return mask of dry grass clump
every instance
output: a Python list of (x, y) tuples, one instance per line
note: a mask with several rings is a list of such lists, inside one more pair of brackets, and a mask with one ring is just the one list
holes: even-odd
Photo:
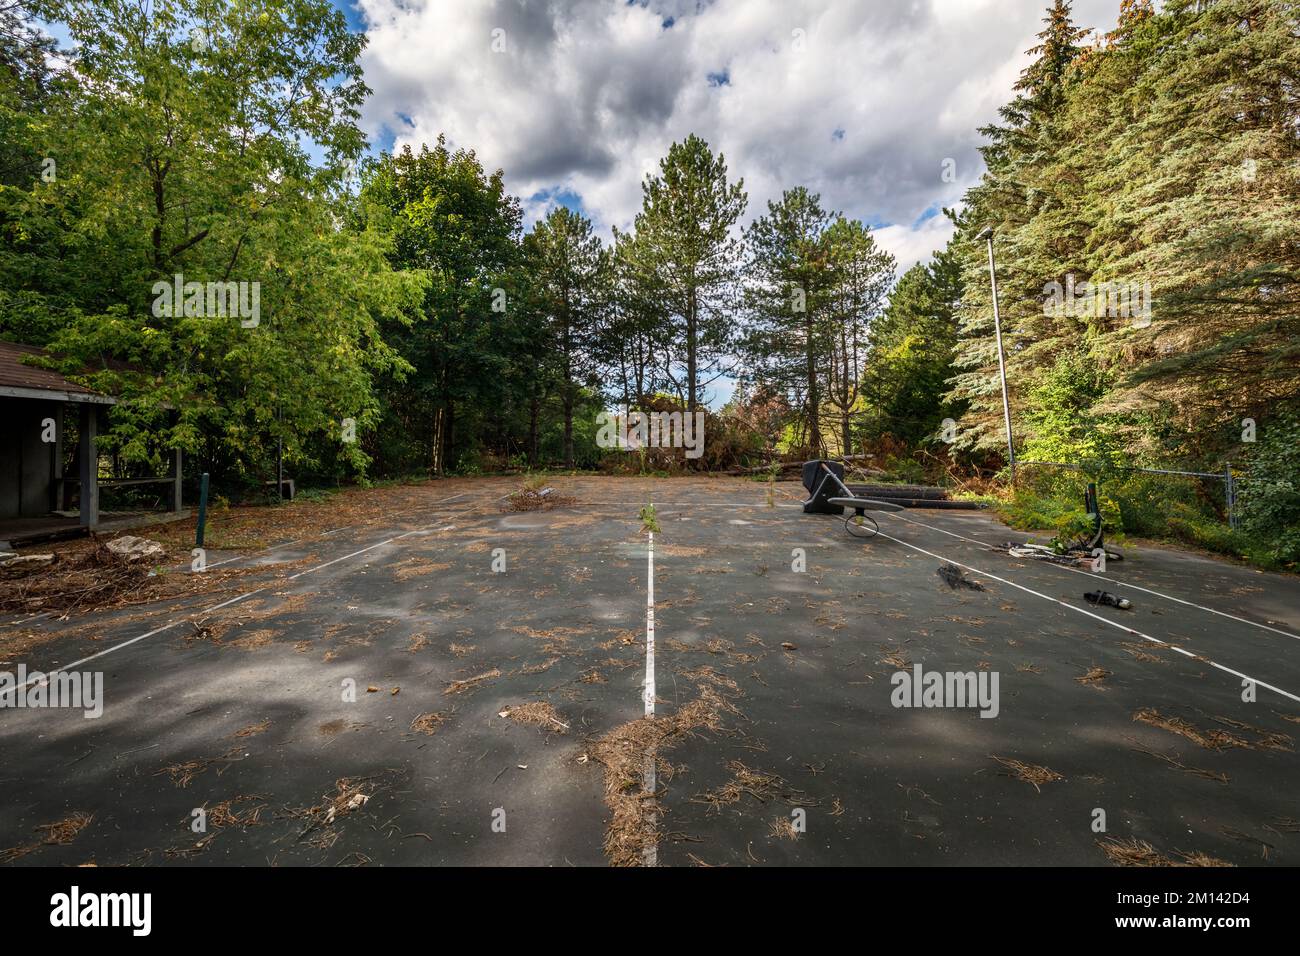
[(448, 562), (433, 562), (417, 556), (405, 560), (394, 566), (394, 578), (400, 582), (405, 582), (413, 578), (424, 576), (449, 569), (452, 565)]
[(536, 628), (526, 625), (518, 625), (510, 628), (514, 632), (521, 634), (530, 639), (541, 642), (541, 649), (548, 654), (562, 654), (569, 653), (574, 640), (589, 633), (588, 628), (560, 626), (548, 628)]
[(429, 736), (434, 735), (445, 721), (450, 717), (450, 712), (426, 712), (418, 715), (411, 722), (410, 727), (411, 731)]
[(381, 789), (379, 781), (393, 772), (389, 771), (382, 774), (356, 778), (350, 777), (340, 777), (335, 782), (334, 794), (325, 796), (321, 802), (311, 807), (289, 811), (288, 816), (307, 820), (303, 830), (298, 833), (297, 840), (319, 849), (329, 849), (339, 839), (339, 832), (332, 826), (336, 820), (362, 809)]
[(1112, 676), (1112, 672), (1101, 667), (1097, 666), (1092, 666), (1081, 676), (1075, 678), (1076, 682), (1087, 685), (1098, 685), (1107, 678)]
[(444, 689), (444, 694), (449, 696), (465, 692), (476, 687), (481, 683), (501, 676), (501, 671), (495, 667), (488, 671), (463, 680), (457, 680), (449, 682)]
[(1148, 652), (1145, 645), (1130, 643), (1124, 643), (1120, 645), (1135, 659), (1141, 662), (1154, 663), (1166, 663), (1163, 659)]
[(775, 838), (782, 839), (795, 840), (799, 837), (799, 832), (795, 826), (792, 819), (787, 817), (779, 817), (772, 821), (769, 828), (770, 835)]
[(1183, 737), (1206, 749), (1219, 751), (1234, 747), (1250, 748), (1250, 744), (1244, 739), (1228, 732), (1219, 730), (1203, 731), (1184, 719), (1165, 715), (1151, 708), (1144, 708), (1133, 714), (1132, 720), (1151, 725)]
[(704, 803), (716, 810), (739, 803), (744, 796), (749, 796), (764, 804), (779, 799), (793, 806), (816, 806), (818, 801), (803, 799), (803, 792), (791, 788), (784, 779), (777, 775), (755, 770), (734, 759), (726, 765), (733, 778), (722, 786), (693, 797), (691, 802)]
[(257, 735), (266, 731), (270, 725), (270, 720), (266, 719), (258, 723), (249, 725), (230, 735), (236, 738), (245, 738)]
[(44, 830), (45, 834), (41, 842), (45, 845), (64, 845), (71, 842), (93, 819), (93, 814), (82, 812), (76, 812), (55, 823), (37, 825), (36, 830)]
[(535, 664), (525, 666), (520, 669), (522, 673), (528, 675), (535, 675), (547, 671), (555, 664), (559, 662), (560, 657), (551, 657), (546, 660)]
[(539, 726), (556, 733), (565, 734), (571, 728), (560, 719), (558, 713), (549, 702), (537, 701), (503, 708), (497, 715), (523, 724)]
[[(152, 772), (157, 777), (162, 774), (168, 775), (176, 787), (187, 787), (210, 766), (219, 761), (230, 763), (238, 760), (243, 753), (242, 749), (236, 747), (228, 750), (219, 757), (201, 757), (196, 760), (190, 760), (180, 763), (173, 763)], [(225, 767), (221, 767), (217, 772), (219, 778)]]
[(1183, 861), (1181, 863), (1160, 853), (1149, 843), (1132, 838), (1123, 840), (1112, 837), (1097, 843), (1112, 865), (1130, 867), (1226, 867), (1234, 865), (1200, 852), (1177, 852)]
[(997, 762), (1006, 768), (1007, 774), (1035, 786), (1036, 791), (1041, 792), (1041, 785), (1065, 779), (1058, 773), (1044, 766), (1029, 764), (1018, 760), (989, 755)]
[(1290, 752), (1294, 750), (1293, 740), (1289, 735), (1266, 731), (1244, 722), (1224, 717), (1214, 717), (1215, 721), (1234, 728), (1234, 729), (1252, 734), (1257, 738), (1249, 746), (1266, 749)]
[(245, 650), (251, 650), (266, 647), (271, 645), (276, 632), (270, 629), (262, 628), (248, 632), (234, 640), (230, 641), (228, 646), (235, 647)]
[(224, 828), (230, 826), (251, 826), (259, 823), (265, 804), (250, 807), (242, 812), (235, 809), (236, 803), (255, 802), (260, 798), (248, 796), (241, 796), (216, 804), (207, 813), (207, 824), (210, 830)]
[(735, 710), (712, 689), (703, 687), (699, 698), (687, 704), (671, 715), (642, 718), (619, 726), (591, 744), (587, 756), (602, 765), (604, 773), (605, 802), (611, 813), (603, 847), (611, 864), (617, 866), (642, 865), (646, 849), (657, 844), (658, 803), (656, 791), (645, 789), (647, 773), (663, 753), (681, 739), (699, 731), (720, 729), (722, 713)]
[(0, 850), (0, 864), (8, 864), (24, 857), (44, 846), (65, 845), (72, 842), (94, 819), (93, 814), (82, 812), (74, 812), (63, 819), (52, 823), (38, 825), (33, 829), (45, 832), (41, 839), (31, 843)]
[(897, 670), (909, 670), (912, 666), (912, 662), (908, 656), (901, 651), (893, 651), (880, 659), (880, 663), (887, 665)]
[(711, 686), (738, 697), (741, 693), (741, 689), (737, 682), (725, 674), (721, 673), (709, 665), (702, 665), (695, 668), (683, 668), (678, 670), (679, 675), (694, 682), (699, 686)]

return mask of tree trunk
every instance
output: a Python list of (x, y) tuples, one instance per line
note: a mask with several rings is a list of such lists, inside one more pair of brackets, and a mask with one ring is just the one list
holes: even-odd
[(809, 449), (813, 458), (821, 457), (822, 441), (819, 425), (819, 413), (820, 397), (816, 374), (816, 367), (814, 351), (813, 322), (811, 312), (806, 310), (805, 315), (807, 382), (807, 412)]
[(563, 402), (564, 426), (564, 445), (565, 467), (572, 470), (574, 466), (573, 427), (573, 391), (571, 385), (566, 381)]
[(529, 439), (527, 456), (530, 467), (536, 467), (538, 454), (538, 426), (540, 402), (535, 390), (530, 400)]
[(448, 397), (445, 407), (443, 434), (443, 447), (441, 455), (441, 462), (444, 473), (452, 450), (454, 438), (454, 402)]
[(697, 350), (696, 333), (697, 317), (696, 313), (697, 307), (696, 291), (692, 288), (688, 294), (687, 314), (686, 319), (688, 394), (687, 412), (693, 416), (696, 410), (697, 400), (697, 387), (696, 383), (697, 365)]
[(434, 476), (441, 477), (443, 473), (443, 435), (444, 409), (440, 406), (434, 412), (430, 445), (430, 470)]

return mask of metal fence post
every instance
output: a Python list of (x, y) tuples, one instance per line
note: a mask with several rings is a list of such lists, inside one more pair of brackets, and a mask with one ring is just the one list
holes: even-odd
[(1231, 530), (1238, 530), (1238, 521), (1236, 511), (1236, 501), (1235, 482), (1231, 465), (1227, 465), (1225, 472), (1225, 494), (1228, 520)]
[(205, 472), (201, 474), (199, 505), (196, 533), (196, 547), (201, 549), (204, 545), (205, 531), (209, 484), (209, 474)]

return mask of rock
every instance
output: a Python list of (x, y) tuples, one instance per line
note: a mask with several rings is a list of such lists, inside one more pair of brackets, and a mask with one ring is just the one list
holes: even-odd
[(143, 559), (161, 557), (165, 554), (165, 549), (158, 542), (143, 538), (129, 535), (125, 535), (106, 542), (106, 548), (116, 556), (128, 562), (134, 562)]
[(30, 554), (28, 555), (13, 555), (0, 563), (0, 577), (8, 578), (19, 577), (39, 570), (48, 567), (56, 562), (56, 554)]

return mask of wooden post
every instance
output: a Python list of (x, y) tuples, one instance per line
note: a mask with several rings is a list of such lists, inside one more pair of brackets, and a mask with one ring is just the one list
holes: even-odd
[(180, 512), (182, 509), (182, 452), (179, 448), (174, 451), (174, 463), (172, 505), (173, 512)]
[(198, 508), (199, 508), (196, 530), (196, 548), (204, 548), (207, 505), (209, 488), (209, 474), (205, 472), (201, 476)]
[(52, 477), (50, 511), (58, 511), (65, 507), (65, 487), (63, 466), (64, 444), (65, 410), (65, 403), (61, 402), (57, 406), (55, 417), (56, 424), (55, 441), (52, 448), (51, 476)]
[(97, 409), (93, 403), (84, 402), (80, 404), (79, 431), (79, 499), (80, 524), (85, 527), (94, 528), (99, 524), (99, 501), (97, 441)]

